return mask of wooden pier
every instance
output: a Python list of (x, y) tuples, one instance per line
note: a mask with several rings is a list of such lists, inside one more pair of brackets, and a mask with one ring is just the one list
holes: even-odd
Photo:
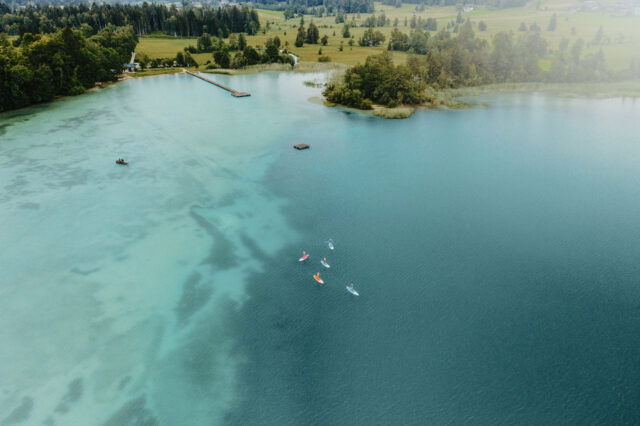
[(250, 94), (245, 92), (239, 92), (232, 89), (212, 80), (199, 74), (186, 70), (184, 70), (184, 72), (209, 83), (219, 87), (229, 92), (235, 97), (243, 97), (250, 96)]

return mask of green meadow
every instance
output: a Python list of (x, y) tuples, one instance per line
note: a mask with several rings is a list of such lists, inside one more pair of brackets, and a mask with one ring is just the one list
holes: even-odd
[[(585, 41), (587, 53), (603, 49), (609, 69), (616, 70), (627, 68), (632, 58), (640, 58), (640, 16), (625, 16), (616, 12), (586, 12), (577, 10), (583, 2), (572, 0), (547, 0), (538, 2), (531, 1), (526, 7), (505, 9), (493, 9), (485, 7), (477, 7), (472, 11), (462, 14), (465, 19), (470, 17), (477, 35), (488, 40), (499, 31), (511, 31), (518, 35), (523, 22), (528, 29), (534, 23), (538, 25), (551, 50), (556, 50), (562, 39), (566, 38), (571, 43), (581, 38)], [(303, 61), (317, 61), (320, 55), (329, 56), (332, 62), (350, 65), (363, 62), (367, 56), (379, 53), (386, 49), (387, 41), (377, 47), (361, 47), (356, 43), (366, 29), (359, 26), (349, 29), (353, 40), (353, 46), (349, 46), (349, 39), (342, 37), (343, 23), (337, 24), (334, 16), (318, 18), (307, 14), (304, 18), (306, 24), (312, 21), (319, 27), (321, 37), (327, 35), (329, 39), (327, 46), (305, 44), (301, 49), (294, 46), (295, 37), (300, 18), (285, 20), (281, 11), (259, 10), (262, 28), (259, 34), (247, 37), (248, 44), (260, 47), (270, 37), (279, 36), (284, 46)], [(437, 19), (439, 29), (446, 27), (447, 23), (455, 21), (458, 12), (455, 7), (433, 7), (417, 13), (415, 5), (405, 4), (399, 8), (375, 3), (375, 15), (384, 12), (391, 25), (374, 28), (389, 37), (397, 18), (399, 30), (409, 33), (411, 20), (414, 15), (423, 19), (430, 17)], [(186, 46), (196, 44), (196, 38), (141, 37), (138, 47), (138, 54), (148, 54), (151, 58), (162, 57), (172, 57)], [(345, 23), (354, 21), (360, 26), (370, 14), (346, 14)], [(553, 14), (557, 14), (557, 25), (554, 31), (546, 30)], [(211, 54), (198, 54), (194, 56), (200, 64), (211, 59)], [(600, 26), (603, 30), (602, 42), (597, 46), (593, 43)], [(403, 62), (407, 54), (394, 52), (397, 61)], [(486, 25), (486, 30), (480, 32), (477, 25), (482, 20)]]

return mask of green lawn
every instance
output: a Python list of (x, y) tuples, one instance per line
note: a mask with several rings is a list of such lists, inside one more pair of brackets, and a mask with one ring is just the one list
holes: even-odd
[(138, 45), (136, 49), (138, 55), (146, 54), (152, 58), (156, 58), (175, 57), (176, 53), (191, 44), (195, 46), (196, 42), (195, 39), (181, 38), (161, 38), (141, 37)]
[[(475, 33), (488, 40), (498, 31), (513, 31), (517, 36), (519, 27), (522, 21), (528, 26), (536, 22), (542, 29), (542, 36), (548, 40), (550, 49), (556, 49), (562, 38), (567, 38), (572, 42), (581, 37), (587, 43), (593, 40), (599, 27), (603, 27), (605, 41), (599, 46), (588, 46), (587, 51), (594, 52), (602, 48), (608, 65), (612, 69), (622, 69), (628, 67), (632, 57), (640, 57), (640, 16), (623, 17), (597, 12), (576, 12), (575, 10), (582, 2), (575, 0), (543, 0), (537, 10), (535, 1), (530, 1), (527, 7), (496, 10), (482, 7), (464, 15), (477, 24), (481, 20), (487, 24), (487, 31)], [(281, 12), (265, 10), (258, 10), (265, 33), (247, 37), (248, 44), (262, 46), (267, 38), (278, 35), (289, 50), (298, 55), (304, 61), (317, 61), (319, 48), (334, 62), (350, 65), (363, 62), (367, 56), (378, 53), (385, 49), (387, 44), (374, 48), (357, 46), (357, 40), (366, 29), (360, 27), (352, 28), (351, 33), (355, 38), (356, 45), (348, 47), (348, 40), (341, 37), (342, 24), (335, 24), (335, 17), (314, 18), (305, 15), (305, 23), (312, 21), (319, 27), (321, 37), (326, 34), (329, 38), (329, 46), (305, 45), (301, 48), (293, 47), (299, 18), (285, 21)], [(410, 28), (404, 26), (405, 16), (409, 22), (414, 14), (423, 18), (432, 17), (437, 19), (440, 29), (450, 21), (455, 19), (457, 12), (455, 7), (439, 7), (429, 8), (420, 13), (415, 13), (415, 5), (406, 4), (399, 8), (375, 3), (376, 14), (383, 10), (392, 23), (398, 18), (400, 30), (408, 33)], [(141, 37), (137, 53), (144, 53), (152, 57), (172, 57), (186, 46), (196, 44), (195, 39), (168, 38), (153, 38)], [(557, 28), (554, 32), (547, 31), (548, 22), (553, 13), (557, 14)], [(360, 24), (369, 14), (350, 14), (345, 19), (349, 23), (353, 17)], [(211, 58), (210, 54), (197, 54), (196, 59), (200, 64)], [(376, 29), (388, 36), (394, 27), (388, 26)], [(394, 53), (395, 58), (399, 61), (404, 61), (405, 53)], [(344, 51), (338, 51), (342, 40)]]

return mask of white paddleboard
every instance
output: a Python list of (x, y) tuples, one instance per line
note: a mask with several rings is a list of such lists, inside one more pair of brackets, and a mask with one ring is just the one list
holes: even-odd
[(347, 285), (346, 288), (350, 293), (356, 296), (359, 296), (359, 293), (353, 288), (353, 284), (349, 284), (351, 285)]

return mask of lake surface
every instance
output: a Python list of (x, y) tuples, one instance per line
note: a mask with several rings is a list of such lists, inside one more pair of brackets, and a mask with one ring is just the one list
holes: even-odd
[[(640, 102), (619, 99), (603, 100), (562, 99), (537, 95), (507, 95), (480, 99), (490, 106), (461, 111), (420, 111), (407, 120), (390, 121), (308, 102), (321, 91), (302, 84), (321, 75), (268, 73), (215, 78), (253, 96), (241, 99), (185, 74), (130, 80), (96, 92), (0, 116), (0, 425), (228, 425), (608, 424), (638, 424), (640, 414)], [(311, 277), (320, 270), (327, 285), (319, 287)], [(310, 151), (294, 151), (291, 144), (309, 142)], [(344, 287), (352, 281), (361, 297), (351, 296)], [(303, 249), (312, 255), (304, 264), (297, 261)], [(324, 270), (318, 261), (326, 255), (332, 267)], [(119, 156), (131, 163), (126, 168), (113, 163)], [(336, 244), (333, 252), (325, 244), (330, 237)]]

